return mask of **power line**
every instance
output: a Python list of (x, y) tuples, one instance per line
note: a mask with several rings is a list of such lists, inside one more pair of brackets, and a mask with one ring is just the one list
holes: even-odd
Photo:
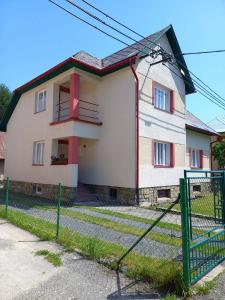
[[(224, 102), (219, 99), (209, 91), (202, 85), (196, 80), (194, 79), (192, 79), (196, 86), (206, 93), (209, 96), (216, 100), (216, 101), (222, 105), (225, 105), (225, 102)], [(176, 65), (174, 64), (169, 63), (174, 67), (180, 72), (180, 71)], [(187, 82), (187, 80), (189, 79), (185, 78)]]
[(118, 41), (123, 44), (130, 47), (134, 48), (136, 50), (140, 51), (139, 49), (129, 45), (129, 44), (110, 34), (94, 25), (90, 23), (84, 19), (76, 15), (62, 6), (51, 0), (47, 0), (64, 11), (81, 21), (95, 29), (110, 37), (115, 40)]
[[(225, 104), (221, 104), (216, 101), (214, 101), (214, 100), (210, 98), (202, 92), (197, 89), (196, 89), (198, 92), (206, 98), (210, 100), (212, 102), (218, 106), (222, 109), (225, 110)], [(184, 78), (178, 74), (173, 70), (166, 65), (165, 63), (161, 63), (166, 67), (173, 73), (180, 78), (186, 81), (187, 84), (190, 85), (190, 82), (185, 78)]]
[[(123, 22), (120, 22), (108, 14), (93, 5), (89, 2), (85, 0), (80, 0), (83, 2), (94, 9), (95, 10), (99, 12), (106, 17), (110, 19), (119, 25), (123, 27), (131, 32), (144, 39), (146, 39), (151, 43), (157, 46), (158, 46), (165, 51), (162, 47), (153, 41), (149, 40), (145, 37), (136, 31), (122, 23)], [(177, 60), (182, 67), (184, 68), (197, 79), (214, 93), (220, 98), (224, 101), (225, 101), (225, 99), (222, 97), (205, 83), (199, 78), (194, 73), (187, 69), (187, 67), (182, 64), (179, 60)], [(225, 50), (216, 50), (212, 51), (204, 51), (198, 52), (182, 53), (174, 55), (175, 56), (185, 55), (198, 54), (206, 53), (221, 52), (225, 52)]]
[(218, 53), (225, 52), (225, 49), (220, 49), (222, 50), (218, 50), (204, 51), (192, 52), (182, 53), (182, 55), (190, 55), (205, 54)]
[[(49, 0), (51, 3), (57, 6), (68, 13), (81, 21), (82, 21), (95, 29), (120, 42), (121, 43), (125, 44), (125, 45), (130, 47), (133, 48), (139, 52), (141, 52), (140, 49), (138, 49), (132, 45), (130, 45), (118, 38), (108, 33), (94, 25), (85, 20), (80, 17), (79, 17), (70, 11), (66, 9), (60, 5), (51, 0)], [(213, 93), (217, 94), (224, 102), (225, 100), (225, 99), (220, 96), (214, 91), (210, 88), (202, 81), (192, 72), (188, 70), (186, 66), (185, 66), (177, 60), (180, 65), (186, 70), (187, 70), (191, 73), (206, 86), (213, 91)], [(87, 11), (82, 9), (83, 13), (84, 12), (93, 18), (94, 18), (98, 21), (106, 25), (104, 21), (88, 12)], [(160, 47), (162, 50), (168, 54), (162, 47), (154, 42), (150, 41), (152, 43)], [(210, 96), (213, 96), (216, 101), (221, 103), (221, 100), (217, 99), (215, 96), (210, 93)], [(119, 31), (113, 27), (110, 24), (110, 28), (111, 28), (115, 29), (115, 31), (119, 32), (119, 33), (124, 35), (121, 31)], [(71, 1), (67, 0), (66, 1), (72, 4), (75, 4)], [(184, 75), (180, 78), (186, 79)], [(142, 45), (142, 46), (144, 45), (139, 42), (138, 41), (136, 42)], [(87, 3), (87, 1), (82, 0), (83, 2)], [(149, 48), (152, 52), (152, 49), (147, 46), (148, 49)], [(78, 8), (80, 6), (74, 5)], [(140, 36), (142, 36), (138, 34), (139, 33), (136, 33)], [(189, 82), (189, 86), (191, 85)], [(209, 100), (211, 99), (207, 97)], [(126, 35), (128, 38), (129, 36)], [(126, 28), (128, 28), (127, 25)], [(147, 47), (146, 46), (146, 45), (143, 46)], [(209, 96), (209, 91), (208, 94)]]

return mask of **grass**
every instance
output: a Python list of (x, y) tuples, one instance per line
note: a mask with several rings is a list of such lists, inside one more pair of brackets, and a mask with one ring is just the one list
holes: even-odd
[[(182, 265), (173, 260), (168, 260), (144, 256), (131, 252), (124, 260), (121, 265), (121, 269), (123, 269), (126, 275), (132, 278), (146, 281), (150, 283), (155, 287), (168, 292), (176, 292), (181, 294), (184, 288), (182, 277)], [(64, 246), (67, 251), (78, 250), (86, 257), (92, 259), (102, 262), (103, 261), (108, 267), (115, 268), (115, 262), (126, 250), (126, 248), (114, 243), (107, 242), (90, 237), (82, 235), (76, 232), (71, 231), (65, 228), (60, 228), (60, 233), (57, 242)], [(42, 240), (55, 240), (56, 226), (53, 224), (44, 220), (33, 217), (17, 211), (9, 210), (7, 218), (10, 222), (25, 230), (26, 230), (38, 236)], [(4, 211), (0, 209), (0, 218), (6, 218)]]
[[(90, 206), (85, 206), (81, 205), (83, 206), (74, 206), (74, 207), (87, 209), (93, 211), (98, 212), (103, 214), (112, 216), (124, 219), (140, 222), (151, 225), (155, 220), (150, 219), (132, 215), (130, 214), (122, 213), (113, 211), (106, 209), (99, 208)], [(157, 227), (173, 230), (181, 231), (181, 226), (176, 224), (164, 222), (160, 221), (157, 225)]]
[(195, 292), (200, 295), (207, 295), (210, 291), (211, 289), (215, 287), (215, 281), (213, 280), (202, 284), (200, 284), (195, 286), (194, 289)]
[(40, 256), (44, 256), (44, 257), (47, 261), (51, 263), (56, 267), (58, 267), (62, 265), (62, 260), (61, 262), (60, 254), (57, 254), (44, 249), (42, 250), (40, 250), (36, 251), (35, 255)]
[[(209, 196), (205, 196), (194, 199), (191, 202), (191, 210), (192, 214), (199, 214), (207, 216), (214, 217), (214, 199), (212, 194), (207, 195)], [(180, 204), (176, 204), (173, 209), (179, 212), (180, 212)], [(166, 208), (170, 205), (168, 204), (163, 204), (160, 206)]]
[[(61, 214), (77, 219), (87, 222), (105, 227), (120, 232), (127, 234), (131, 234), (135, 235), (140, 236), (145, 232), (145, 229), (140, 229), (140, 228), (124, 224), (115, 222), (107, 219), (88, 215), (81, 213), (77, 211), (74, 211), (62, 208), (61, 210)], [(147, 235), (147, 238), (166, 244), (175, 245), (173, 246), (181, 247), (182, 243), (181, 239), (174, 237), (170, 237), (169, 235), (161, 233), (156, 232), (152, 232)]]

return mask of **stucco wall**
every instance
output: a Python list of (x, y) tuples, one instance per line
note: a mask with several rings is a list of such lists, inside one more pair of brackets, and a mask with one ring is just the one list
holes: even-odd
[[(134, 78), (129, 67), (102, 78), (98, 85), (96, 96), (100, 111), (100, 117), (103, 123), (100, 134), (99, 140), (95, 141), (81, 140), (80, 144), (79, 159), (79, 180), (84, 183), (112, 186), (127, 187), (135, 188), (135, 89)], [(82, 144), (86, 144), (86, 148), (81, 147)]]
[[(135, 161), (135, 149), (134, 138), (135, 130), (134, 126), (135, 122), (135, 110), (134, 93), (135, 89), (133, 76), (129, 68), (127, 68), (100, 79), (98, 76), (91, 75), (83, 71), (73, 69), (22, 95), (7, 126), (6, 146), (7, 146), (5, 173), (12, 180), (38, 183), (53, 184), (60, 182), (66, 186), (76, 186), (78, 178), (78, 170), (80, 167), (80, 179), (85, 183), (105, 185), (113, 185), (125, 187), (134, 187), (135, 177), (134, 169)], [(80, 93), (80, 98), (89, 101), (99, 103), (99, 117), (103, 123), (102, 127), (94, 125), (77, 122), (70, 122), (50, 127), (49, 123), (53, 121), (54, 112), (53, 108), (58, 96), (58, 92), (57, 85), (68, 82), (70, 74), (75, 71), (80, 74), (81, 78)], [(68, 137), (72, 135), (89, 139), (88, 148), (91, 144), (91, 160), (81, 158), (79, 168), (77, 165), (55, 166), (51, 166), (52, 143), (52, 139)], [(33, 148), (34, 141), (45, 141), (44, 158), (44, 166), (32, 166)], [(47, 88), (47, 96), (46, 111), (34, 114), (35, 96), (35, 92)], [(92, 143), (93, 139), (99, 142)]]
[(211, 138), (210, 136), (187, 129), (187, 134), (186, 153), (186, 169), (190, 169), (190, 148), (195, 149), (203, 150), (203, 169), (209, 170), (210, 168), (210, 146)]
[[(151, 67), (149, 63), (154, 61), (148, 57), (143, 59), (137, 64), (136, 69), (139, 78), (140, 90), (140, 148), (144, 147), (145, 151), (140, 151), (140, 187), (147, 187), (171, 185), (175, 185), (179, 183), (179, 178), (183, 176), (183, 172), (185, 165), (185, 149), (186, 145), (185, 126), (185, 88), (183, 80), (175, 75), (173, 73), (160, 63)], [(152, 149), (152, 139), (173, 143), (175, 146), (175, 166), (172, 168), (154, 168), (152, 164), (152, 157), (151, 153)], [(169, 89), (174, 91), (174, 112), (173, 114), (156, 109), (153, 104), (152, 97), (152, 80), (163, 85)], [(165, 35), (160, 42), (161, 46), (171, 54), (172, 50)], [(143, 146), (143, 139), (147, 140), (147, 145)]]

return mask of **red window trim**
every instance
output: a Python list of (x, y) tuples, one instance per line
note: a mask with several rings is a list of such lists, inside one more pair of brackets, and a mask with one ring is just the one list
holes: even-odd
[[(155, 168), (174, 168), (175, 158), (174, 143), (171, 143), (166, 141), (156, 140), (152, 140), (152, 164), (154, 167)], [(155, 147), (155, 143), (166, 143), (170, 145), (170, 164), (168, 165), (159, 165), (155, 164), (154, 153)]]
[[(153, 80), (152, 81), (152, 103), (155, 109), (156, 109), (169, 113), (173, 114), (175, 109), (174, 110), (175, 102), (174, 100), (175, 96), (175, 91), (160, 83)], [(158, 85), (163, 87), (169, 91), (170, 97), (170, 109), (169, 111), (165, 110), (155, 107), (155, 83), (158, 84)]]
[[(202, 149), (199, 149), (189, 148), (189, 167), (192, 169), (203, 169), (203, 163), (204, 153)], [(192, 150), (196, 150), (199, 151), (199, 167), (193, 167), (192, 164)]]

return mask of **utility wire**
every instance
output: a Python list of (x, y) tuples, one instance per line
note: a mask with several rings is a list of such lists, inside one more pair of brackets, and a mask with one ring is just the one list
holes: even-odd
[[(221, 108), (221, 109), (225, 110), (225, 105), (223, 104), (221, 104), (216, 101), (215, 101), (211, 98), (210, 98), (202, 92), (197, 89), (196, 89), (199, 93)], [(172, 69), (169, 67), (164, 63), (161, 63), (167, 68), (178, 77), (184, 80), (185, 80), (185, 82), (189, 85), (191, 85), (188, 79), (186, 78), (184, 78), (178, 74)]]
[[(209, 96), (213, 98), (217, 101), (222, 105), (225, 105), (225, 102), (224, 102), (216, 97), (214, 94), (209, 91), (201, 84), (196, 80), (192, 78), (192, 80), (195, 84), (197, 86)], [(172, 66), (176, 68), (179, 72), (180, 74), (180, 69), (178, 68), (176, 64), (169, 63), (172, 65)], [(188, 80), (187, 77), (186, 80)]]
[[(81, 21), (82, 21), (95, 29), (101, 32), (125, 45), (133, 48), (139, 52), (141, 52), (140, 49), (137, 48), (132, 45), (129, 45), (129, 44), (114, 36), (95, 26), (87, 21), (76, 15), (70, 11), (66, 9), (60, 5), (51, 0), (49, 0), (51, 3), (57, 6), (63, 10)], [(120, 31), (119, 31), (110, 25), (107, 24), (99, 18), (93, 15), (77, 5), (72, 2), (73, 1), (65, 0), (76, 7), (80, 9), (87, 14), (98, 21), (111, 28), (123, 35), (133, 40), (132, 38), (127, 35), (124, 34)], [(186, 70), (193, 74), (193, 76), (200, 80), (194, 73), (188, 70), (186, 66), (185, 66), (176, 59), (179, 64)], [(225, 99), (220, 96), (202, 81), (201, 81), (204, 85), (208, 87), (211, 91), (216, 94), (224, 101), (225, 101)], [(152, 43), (158, 46), (165, 52), (166, 52), (162, 47), (154, 42), (150, 41)], [(215, 100), (220, 102), (221, 104), (221, 100), (218, 99), (214, 97)], [(86, 3), (88, 3), (88, 2), (84, 0), (80, 0)], [(184, 75), (180, 78), (186, 79)], [(188, 85), (191, 86), (191, 80)], [(139, 43), (143, 46), (141, 43), (137, 41), (137, 43)], [(135, 32), (137, 34), (142, 37), (141, 35)], [(130, 28), (128, 27), (124, 25), (126, 28)], [(95, 6), (90, 5), (92, 4), (89, 5), (93, 7)], [(148, 47), (151, 51), (152, 49)], [(209, 99), (211, 98), (206, 97)], [(96, 10), (98, 10), (97, 7)], [(115, 20), (114, 17), (113, 20)], [(146, 45), (143, 45), (145, 46), (146, 48)]]
[[(136, 31), (122, 23), (123, 22), (120, 22), (108, 14), (93, 5), (89, 2), (85, 0), (80, 0), (83, 2), (94, 9), (95, 10), (99, 12), (106, 17), (110, 19), (116, 23), (121, 26), (140, 37), (144, 39), (146, 39), (151, 43), (159, 47), (165, 51), (160, 45), (148, 39)], [(181, 66), (193, 76), (197, 79), (214, 93), (221, 99), (224, 101), (225, 101), (225, 99), (222, 97), (205, 83), (197, 76), (194, 73), (187, 69), (186, 65), (185, 67), (176, 57), (176, 59)], [(225, 52), (225, 50), (217, 50), (213, 51), (208, 51), (196, 52), (182, 53), (174, 55), (175, 56), (185, 55), (198, 54), (206, 53), (221, 52)]]
[(206, 51), (192, 52), (182, 53), (182, 55), (190, 55), (205, 54), (218, 53), (225, 52), (225, 49), (220, 49), (222, 50), (216, 50)]
[(90, 23), (84, 19), (76, 15), (62, 6), (51, 0), (47, 0), (64, 11), (81, 21), (95, 29), (110, 37), (115, 40), (120, 42), (121, 43), (125, 45), (133, 48), (138, 51), (140, 51), (140, 49), (136, 48), (131, 45), (129, 45), (129, 44), (114, 36), (101, 29), (94, 25)]

